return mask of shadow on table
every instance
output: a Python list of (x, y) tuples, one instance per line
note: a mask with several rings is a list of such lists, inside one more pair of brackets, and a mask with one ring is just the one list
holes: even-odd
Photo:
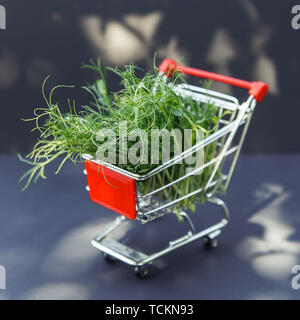
[[(231, 212), (231, 221), (220, 237), (218, 250), (206, 251), (200, 241), (180, 249), (157, 261), (151, 268), (151, 277), (142, 281), (135, 277), (131, 268), (121, 263), (109, 264), (104, 261), (100, 253), (90, 245), (90, 239), (99, 231), (105, 229), (114, 218), (116, 214), (91, 202), (84, 190), (85, 177), (79, 174), (83, 167), (67, 165), (60, 176), (49, 176), (47, 183), (40, 182), (22, 194), (15, 183), (24, 166), (17, 164), (15, 159), (10, 157), (1, 157), (2, 167), (6, 167), (5, 177), (6, 185), (1, 185), (3, 221), (0, 228), (0, 261), (7, 269), (7, 289), (3, 298), (66, 299), (202, 299), (258, 299), (262, 298), (285, 299), (297, 298), (297, 291), (291, 288), (291, 267), (300, 261), (300, 244), (298, 206), (297, 194), (299, 187), (294, 169), (299, 159), (286, 159), (282, 157), (259, 157), (243, 156), (237, 167), (238, 174), (233, 177), (232, 183), (225, 198)], [(166, 246), (168, 242), (185, 232), (184, 226), (176, 221), (176, 217), (170, 215), (146, 225), (135, 224), (133, 229), (121, 231), (117, 236), (130, 245), (149, 253)], [(197, 212), (190, 214), (200, 229), (218, 219), (218, 213), (212, 205), (198, 206)], [(290, 165), (283, 174), (280, 170), (283, 161), (289, 161)]]

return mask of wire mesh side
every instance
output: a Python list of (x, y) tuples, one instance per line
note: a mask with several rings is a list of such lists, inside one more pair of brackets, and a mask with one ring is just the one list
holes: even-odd
[[(146, 223), (154, 220), (170, 212), (175, 212), (185, 209), (194, 210), (197, 202), (203, 202), (207, 197), (219, 192), (225, 191), (228, 185), (237, 159), (253, 112), (256, 101), (251, 97), (244, 103), (240, 105), (236, 98), (216, 92), (189, 85), (181, 85), (173, 89), (179, 94), (183, 96), (189, 96), (200, 103), (200, 108), (205, 106), (208, 103), (213, 103), (218, 109), (218, 125), (209, 136), (187, 150), (165, 162), (144, 175), (134, 174), (111, 164), (92, 159), (90, 155), (85, 155), (86, 159), (92, 160), (126, 176), (132, 178), (136, 181), (136, 187), (137, 219), (142, 223)], [(193, 168), (184, 165), (185, 158), (193, 156), (202, 149), (204, 156), (203, 163)]]
[[(229, 136), (231, 131), (225, 133), (209, 143), (203, 148), (204, 160), (202, 165), (192, 168), (180, 163), (175, 164), (154, 175), (143, 181), (137, 181), (137, 192), (138, 212), (137, 219), (142, 223), (150, 222), (171, 212), (178, 212), (181, 210), (188, 210), (195, 211), (196, 204), (205, 202), (208, 194), (211, 195), (217, 193), (224, 193), (227, 187), (232, 173), (234, 162), (237, 156), (244, 138), (243, 134), (246, 124), (250, 122), (251, 114), (247, 113), (241, 121), (235, 138), (227, 149), (219, 166), (211, 182), (206, 185), (213, 172), (219, 156)], [(224, 118), (220, 125), (219, 129), (228, 124), (232, 119), (232, 114), (228, 114), (227, 120)], [(193, 155), (198, 151), (196, 150)]]

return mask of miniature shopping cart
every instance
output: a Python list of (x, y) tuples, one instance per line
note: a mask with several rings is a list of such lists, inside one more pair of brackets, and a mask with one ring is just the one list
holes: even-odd
[[(188, 149), (147, 173), (143, 175), (135, 174), (122, 169), (112, 164), (93, 159), (90, 155), (84, 155), (87, 178), (88, 184), (87, 189), (92, 200), (120, 214), (110, 226), (92, 240), (92, 245), (101, 251), (107, 260), (119, 260), (134, 267), (135, 272), (141, 278), (148, 273), (147, 266), (157, 259), (168, 253), (197, 240), (202, 239), (207, 247), (217, 247), (217, 237), (229, 221), (229, 211), (224, 201), (217, 197), (221, 187), (226, 190), (229, 183), (245, 137), (256, 103), (261, 101), (267, 93), (268, 87), (264, 82), (249, 82), (201, 70), (180, 66), (173, 60), (165, 59), (158, 70), (166, 77), (171, 76), (176, 71), (189, 75), (213, 80), (248, 89), (249, 97), (245, 102), (241, 103), (234, 97), (188, 84), (178, 84), (173, 89), (177, 94), (194, 99), (200, 103), (213, 103), (218, 109), (220, 118), (218, 128), (213, 134), (197, 143)], [(196, 196), (201, 193), (207, 201), (216, 205), (222, 209), (222, 219), (218, 223), (198, 232), (187, 212), (179, 210), (176, 214), (186, 223), (188, 231), (185, 235), (171, 241), (163, 250), (150, 254), (143, 253), (108, 237), (128, 219), (134, 219), (144, 224), (152, 221), (174, 211), (174, 207), (193, 196), (196, 200)], [(174, 168), (180, 166), (183, 160), (199, 151), (210, 146), (213, 143), (216, 151), (214, 157), (200, 166), (188, 171), (183, 169), (179, 174)], [(183, 188), (185, 194), (170, 192), (171, 188), (183, 183), (194, 174), (203, 174), (204, 171), (210, 173), (205, 185)], [(149, 192), (143, 193), (139, 185), (148, 181), (153, 184)], [(169, 194), (168, 199), (163, 201), (162, 192)], [(221, 117), (228, 109), (227, 117)], [(160, 178), (159, 184), (154, 180)]]

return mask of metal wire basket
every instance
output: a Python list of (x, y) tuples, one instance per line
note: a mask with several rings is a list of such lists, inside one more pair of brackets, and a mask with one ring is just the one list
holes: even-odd
[[(136, 275), (144, 277), (148, 272), (145, 266), (151, 263), (156, 259), (178, 248), (203, 237), (206, 245), (210, 247), (216, 247), (216, 237), (220, 234), (220, 230), (228, 223), (229, 212), (223, 200), (216, 197), (217, 194), (226, 190), (228, 186), (246, 134), (255, 106), (263, 99), (267, 92), (268, 86), (261, 82), (249, 82), (196, 69), (179, 66), (173, 60), (165, 59), (160, 67), (160, 72), (170, 76), (175, 70), (191, 75), (214, 80), (249, 89), (249, 98), (244, 102), (240, 104), (237, 98), (210, 90), (187, 84), (181, 84), (174, 87), (174, 91), (181, 96), (190, 97), (200, 103), (213, 103), (218, 109), (219, 122), (217, 130), (211, 135), (144, 175), (134, 174), (111, 164), (95, 160), (89, 155), (84, 155), (85, 167), (88, 183), (87, 189), (92, 200), (121, 214), (108, 229), (96, 236), (92, 241), (93, 246), (102, 251), (107, 258), (120, 260), (135, 267)], [(170, 242), (164, 250), (147, 255), (106, 237), (117, 229), (127, 218), (137, 220), (143, 224), (154, 220), (174, 211), (185, 221), (189, 232), (184, 236)], [(197, 203), (200, 197), (223, 208), (223, 216), (219, 223), (198, 232), (188, 214), (180, 209), (185, 206), (188, 200)], [(211, 147), (213, 148), (214, 152), (210, 159), (199, 166), (188, 170), (182, 164), (185, 159)], [(197, 183), (191, 182), (197, 173)]]

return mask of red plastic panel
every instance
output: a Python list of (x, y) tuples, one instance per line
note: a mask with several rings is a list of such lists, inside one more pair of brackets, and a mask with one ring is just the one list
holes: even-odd
[(127, 177), (108, 168), (104, 167), (89, 160), (85, 160), (85, 166), (87, 173), (87, 179), (89, 188), (89, 192), (91, 200), (125, 216), (130, 219), (136, 219), (136, 188), (134, 179)]

